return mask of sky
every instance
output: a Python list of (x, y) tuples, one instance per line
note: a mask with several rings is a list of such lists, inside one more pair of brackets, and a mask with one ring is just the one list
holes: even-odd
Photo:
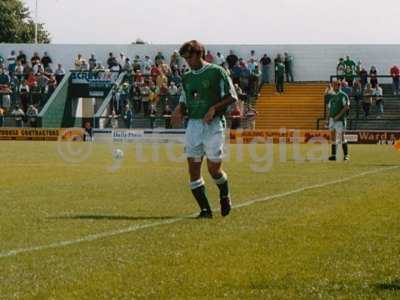
[[(400, 44), (400, 0), (394, 0), (328, 0), (197, 0), (38, 0), (38, 21), (44, 23), (52, 38), (52, 43), (81, 44), (129, 44), (139, 38), (154, 44), (179, 44), (187, 40), (196, 39), (206, 44), (376, 44)], [(35, 0), (23, 0), (34, 14)]]

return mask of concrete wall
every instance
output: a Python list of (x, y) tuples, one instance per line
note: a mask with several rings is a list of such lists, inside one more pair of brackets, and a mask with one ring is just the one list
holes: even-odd
[[(376, 66), (380, 75), (388, 75), (390, 67), (394, 64), (400, 64), (400, 45), (207, 45), (207, 48), (214, 54), (218, 51), (222, 53), (226, 56), (231, 48), (241, 57), (247, 59), (251, 50), (254, 49), (259, 57), (264, 53), (268, 53), (269, 57), (275, 57), (277, 53), (289, 52), (294, 58), (294, 70), (295, 80), (306, 81), (315, 81), (328, 80), (330, 75), (334, 74), (338, 58), (349, 54), (354, 61), (361, 60), (368, 71), (371, 65)], [(67, 68), (71, 68), (75, 57), (80, 52), (85, 58), (89, 57), (91, 53), (95, 53), (98, 60), (105, 64), (109, 52), (113, 52), (116, 56), (123, 52), (132, 58), (136, 54), (142, 57), (146, 54), (154, 58), (158, 50), (162, 52), (167, 59), (175, 49), (179, 49), (179, 45), (83, 45), (55, 44), (43, 45), (21, 44), (0, 44), (0, 55), (7, 57), (11, 50), (23, 50), (30, 58), (35, 50), (41, 55), (46, 50), (52, 58), (54, 62), (59, 62)]]

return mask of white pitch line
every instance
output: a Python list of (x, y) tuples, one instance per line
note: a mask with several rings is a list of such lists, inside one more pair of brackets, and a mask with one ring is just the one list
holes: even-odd
[[(176, 223), (187, 219), (188, 218), (196, 216), (196, 214), (192, 214), (167, 220), (140, 225), (135, 225), (122, 229), (104, 232), (102, 233), (88, 235), (81, 238), (57, 242), (45, 245), (41, 245), (33, 247), (22, 248), (0, 252), (0, 258), (16, 256), (20, 254), (50, 249), (59, 248), (84, 242), (94, 241), (100, 239), (137, 231), (143, 229)], [(249, 206), (254, 204), (288, 196), (305, 191), (320, 188), (339, 183), (342, 183), (350, 180), (368, 175), (386, 171), (400, 168), (400, 166), (390, 166), (392, 167), (381, 168), (363, 172), (355, 175), (319, 184), (307, 186), (290, 191), (252, 200), (234, 206), (231, 208), (236, 209)]]

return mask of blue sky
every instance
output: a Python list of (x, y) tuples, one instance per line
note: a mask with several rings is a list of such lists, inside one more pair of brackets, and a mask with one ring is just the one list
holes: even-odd
[[(280, 44), (311, 43), (342, 43), (346, 44), (363, 43), (399, 43), (400, 13), (400, 1), (396, 0), (356, 0), (352, 1), (344, 0), (329, 1), (325, 0), (280, 0), (275, 2), (264, 0), (140, 0), (37, 0), (39, 5), (39, 21), (44, 23), (51, 34), (53, 43), (106, 44), (129, 44), (138, 37), (151, 43), (174, 44), (194, 38), (208, 44), (261, 44), (276, 43)], [(23, 0), (33, 11), (35, 0)]]

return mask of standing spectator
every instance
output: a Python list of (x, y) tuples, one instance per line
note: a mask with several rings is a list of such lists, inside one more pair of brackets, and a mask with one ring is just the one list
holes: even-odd
[(174, 82), (172, 81), (171, 80), (170, 85), (168, 91), (168, 97), (170, 101), (169, 102), (171, 105), (173, 110), (178, 104), (178, 88)]
[(373, 90), (373, 96), (375, 100), (375, 104), (377, 107), (377, 114), (378, 112), (377, 118), (381, 118), (384, 112), (384, 106), (383, 95), (383, 91), (378, 82)]
[(1, 105), (0, 107), (0, 127), (3, 127), (4, 123), (5, 110)]
[(345, 81), (347, 82), (348, 86), (352, 87), (353, 81), (355, 76), (353, 68), (349, 67), (351, 66), (346, 66), (345, 73)]
[(242, 116), (239, 104), (237, 103), (234, 105), (234, 109), (230, 112), (231, 124), (231, 125), (230, 129), (235, 130), (239, 128), (240, 128), (241, 124), (241, 118)]
[(378, 83), (378, 79), (377, 75), (378, 77), (377, 71), (375, 67), (376, 66), (371, 66), (370, 73), (369, 71), (370, 81), (371, 87), (374, 89)]
[(347, 54), (346, 58), (347, 59), (343, 61), (344, 66), (345, 68), (350, 67), (351, 69), (351, 70), (355, 71), (356, 67), (356, 65), (354, 61), (350, 59), (350, 58)]
[(26, 65), (27, 61), (27, 57), (26, 56), (22, 50), (20, 50), (18, 56), (17, 55), (17, 60), (20, 61), (23, 66)]
[(122, 68), (122, 71), (129, 73), (131, 73), (133, 69), (132, 66), (132, 65), (129, 58), (126, 58)]
[(249, 90), (250, 86), (249, 85), (250, 81), (250, 77), (251, 73), (247, 66), (246, 65), (244, 61), (240, 62), (240, 69), (241, 71), (239, 81), (240, 86), (243, 91), (248, 95), (249, 95)]
[(249, 105), (246, 105), (245, 117), (246, 117), (248, 124), (248, 128), (251, 130), (255, 130), (256, 126), (255, 125), (256, 120), (257, 112), (252, 106), (253, 105), (247, 104)]
[(285, 67), (286, 81), (289, 82), (294, 82), (293, 71), (293, 57), (286, 52), (284, 54), (284, 63)]
[(159, 51), (155, 57), (155, 64), (158, 66), (162, 64), (165, 60), (165, 58), (161, 51)]
[(390, 69), (390, 72), (393, 82), (392, 81), (393, 95), (395, 96), (399, 96), (399, 86), (400, 72), (399, 68), (395, 65)]
[(52, 60), (50, 56), (49, 56), (47, 52), (44, 52), (44, 54), (41, 60), (41, 62), (45, 70), (50, 64), (52, 64)]
[(57, 86), (57, 82), (54, 75), (50, 75), (48, 82), (48, 88), (47, 93), (48, 91), (48, 97), (50, 97), (53, 93), (55, 90)]
[[(42, 101), (42, 88), (39, 86), (37, 81), (35, 81), (31, 87), (30, 89), (31, 95), (31, 102), (36, 105), (40, 105)], [(24, 112), (26, 112), (27, 107), (24, 107)]]
[(152, 69), (151, 68), (153, 64), (153, 63), (151, 59), (147, 54), (144, 58), (143, 62), (143, 66), (142, 66), (144, 70), (148, 68), (148, 69)]
[(12, 112), (11, 115), (15, 118), (16, 126), (17, 127), (19, 128), (23, 126), (23, 119), (25, 115), (24, 111), (18, 106), (16, 106)]
[(256, 96), (258, 96), (260, 85), (261, 72), (260, 71), (258, 65), (257, 65), (251, 73), (250, 80), (250, 92), (253, 97)]
[(7, 56), (8, 71), (10, 75), (13, 75), (15, 70), (17, 58), (14, 50), (13, 49), (8, 57)]
[(372, 90), (371, 84), (368, 83), (364, 91), (363, 98), (362, 106), (364, 113), (364, 118), (367, 119), (369, 114), (371, 103), (372, 105), (373, 88)]
[(363, 94), (363, 89), (362, 89), (360, 81), (356, 80), (358, 81), (355, 81), (352, 88), (352, 92), (351, 94), (356, 102), (358, 106), (359, 103), (362, 102)]
[(36, 52), (34, 52), (33, 56), (31, 58), (31, 63), (32, 67), (37, 64), (40, 64), (41, 59), (38, 53)]
[(129, 129), (132, 128), (132, 123), (133, 117), (134, 119), (133, 113), (131, 109), (127, 103), (125, 106), (125, 108), (123, 114), (123, 118), (125, 123), (125, 127)]
[(24, 67), (21, 62), (21, 61), (18, 60), (15, 68), (15, 75), (17, 78), (20, 83), (21, 81), (24, 76)]
[(95, 54), (92, 53), (89, 59), (89, 69), (91, 72), (94, 68), (95, 69), (97, 61), (96, 56), (95, 58)]
[(345, 71), (345, 67), (344, 60), (343, 58), (339, 58), (339, 60), (337, 64), (336, 71), (337, 79), (340, 81), (344, 79)]
[(60, 83), (65, 75), (65, 71), (61, 64), (58, 64), (58, 66), (55, 72), (55, 78), (58, 84)]
[(360, 76), (360, 73), (363, 68), (362, 66), (362, 62), (360, 61), (358, 61), (355, 69), (355, 74), (358, 76)]
[(359, 74), (361, 86), (363, 90), (365, 89), (368, 82), (368, 73), (366, 69), (364, 68), (362, 68)]
[[(123, 65), (124, 66), (126, 59), (127, 58), (123, 52), (120, 52), (120, 55), (118, 60), (117, 58), (117, 62), (120, 66), (122, 70)], [(140, 61), (140, 56), (139, 59)], [(139, 63), (140, 65), (140, 62)]]
[(38, 110), (34, 105), (30, 105), (26, 113), (26, 115), (28, 119), (28, 126), (31, 127), (37, 127), (37, 124)]
[(207, 50), (207, 52), (205, 56), (205, 61), (207, 61), (209, 63), (213, 63), (214, 61), (214, 57), (211, 53), (210, 50)]
[[(229, 69), (231, 69), (238, 63), (239, 59), (237, 55), (235, 55), (233, 50), (230, 50), (230, 52), (226, 59), (226, 61), (228, 64)], [(221, 64), (218, 62), (217, 60), (217, 64)], [(218, 55), (217, 56), (218, 58)]]
[[(225, 59), (223, 55), (219, 52), (217, 52), (217, 54), (215, 58), (215, 64), (222, 66), (225, 61)], [(228, 63), (229, 65), (229, 62)]]
[(169, 105), (167, 104), (164, 109), (162, 115), (165, 120), (165, 127), (166, 129), (170, 129), (171, 127), (171, 119), (172, 111)]
[(109, 56), (107, 60), (108, 69), (112, 70), (111, 69), (115, 66), (118, 65), (117, 61), (112, 52), (111, 53), (110, 51)]
[(264, 54), (262, 58), (261, 57), (260, 61), (262, 76), (262, 83), (269, 83), (269, 66), (271, 62), (271, 60), (268, 56), (267, 54)]
[(285, 67), (283, 63), (279, 60), (278, 59), (275, 67), (275, 71), (276, 89), (277, 93), (283, 93), (284, 91), (284, 81)]
[(113, 129), (117, 129), (118, 127), (118, 117), (119, 117), (117, 113), (116, 114), (115, 110), (112, 110), (112, 112), (110, 118), (111, 126)]
[(19, 87), (18, 91), (20, 95), (21, 104), (25, 112), (26, 110), (30, 101), (30, 88), (26, 81), (27, 80), (22, 80), (21, 84)]
[(350, 87), (349, 86), (347, 82), (345, 81), (343, 81), (339, 83), (340, 85), (340, 90), (344, 93), (349, 97), (350, 97), (352, 92), (352, 88)]
[(252, 60), (258, 62), (258, 58), (256, 56), (255, 50), (251, 50), (250, 53), (250, 58), (249, 56), (248, 62), (250, 62)]
[(74, 64), (75, 70), (80, 70), (81, 68), (82, 60), (83, 58), (81, 54), (78, 54), (76, 60), (75, 58)]

